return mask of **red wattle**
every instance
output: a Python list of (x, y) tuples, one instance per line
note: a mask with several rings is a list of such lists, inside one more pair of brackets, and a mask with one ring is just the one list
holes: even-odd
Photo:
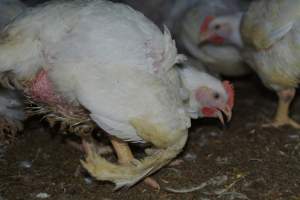
[(225, 40), (223, 37), (216, 35), (215, 35), (211, 37), (208, 41), (214, 44), (219, 45), (224, 44)]
[(205, 107), (203, 108), (202, 108), (201, 112), (203, 113), (204, 117), (214, 117), (216, 113), (217, 110), (213, 108)]

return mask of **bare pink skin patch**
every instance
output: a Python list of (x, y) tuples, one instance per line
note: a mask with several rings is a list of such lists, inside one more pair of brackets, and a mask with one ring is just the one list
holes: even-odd
[[(210, 107), (204, 107), (199, 111), (206, 117), (215, 117), (217, 112), (217, 109)], [(207, 99), (207, 93), (203, 90), (198, 90), (195, 95), (196, 95), (196, 100), (200, 102), (200, 101), (204, 102), (202, 101), (209, 101), (209, 99)]]
[(90, 112), (83, 107), (77, 104), (72, 103), (63, 98), (63, 95), (56, 91), (52, 81), (49, 78), (49, 71), (42, 69), (30, 80), (26, 82), (23, 82), (25, 96), (28, 98), (27, 105), (26, 113), (30, 116), (39, 115), (43, 115), (45, 120), (49, 122), (50, 126), (52, 127), (56, 125), (63, 131), (69, 133), (74, 133), (82, 137), (87, 137), (97, 126), (89, 117)]
[(49, 80), (47, 71), (43, 69), (35, 76), (35, 78), (31, 81), (31, 85), (28, 89), (28, 91), (31, 97), (36, 101), (52, 104), (64, 104), (64, 102), (61, 96), (55, 93), (55, 91), (52, 82)]
[(205, 92), (201, 89), (202, 90), (197, 90), (195, 94), (196, 100), (199, 101), (204, 101), (202, 100), (206, 99), (206, 94), (207, 96), (206, 92)]
[(47, 70), (41, 69), (31, 81), (26, 84), (25, 88), (25, 93), (34, 101), (38, 103), (42, 103), (47, 105), (44, 106), (51, 108), (49, 109), (53, 112), (56, 112), (61, 114), (64, 116), (73, 116), (78, 117), (78, 115), (85, 117), (87, 113), (85, 109), (80, 106), (71, 104), (67, 101), (56, 91), (55, 90), (52, 82), (49, 78)]

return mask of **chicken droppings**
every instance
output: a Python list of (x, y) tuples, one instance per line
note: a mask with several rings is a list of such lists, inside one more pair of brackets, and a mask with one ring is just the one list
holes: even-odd
[(194, 153), (186, 153), (185, 157), (184, 155), (184, 160), (189, 161), (195, 161), (197, 159), (197, 155)]
[(28, 169), (32, 167), (32, 162), (28, 161), (23, 161), (21, 162), (20, 162), (19, 166), (22, 168), (27, 168)]
[(45, 199), (50, 197), (51, 196), (47, 193), (40, 193), (35, 196), (40, 199)]

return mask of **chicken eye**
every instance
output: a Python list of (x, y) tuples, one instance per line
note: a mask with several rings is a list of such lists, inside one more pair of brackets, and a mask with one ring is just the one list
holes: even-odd
[(219, 99), (220, 97), (221, 96), (217, 93), (214, 93), (213, 97), (215, 98), (213, 99)]
[(215, 31), (216, 30), (219, 30), (221, 27), (222, 26), (218, 24), (214, 26)]

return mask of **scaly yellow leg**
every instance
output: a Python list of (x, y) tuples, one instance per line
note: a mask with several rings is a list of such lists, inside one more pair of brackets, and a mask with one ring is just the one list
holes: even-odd
[(130, 149), (130, 148), (127, 143), (122, 141), (115, 138), (111, 138), (111, 143), (116, 153), (118, 158), (118, 162), (121, 164), (126, 164), (130, 162), (134, 159), (134, 157)]
[[(118, 162), (121, 164), (125, 164), (129, 163), (133, 160), (135, 159), (127, 143), (122, 141), (115, 138), (111, 138), (111, 142), (114, 149), (116, 153), (118, 158)], [(148, 177), (144, 179), (144, 183), (149, 186), (155, 189), (159, 190), (160, 189), (160, 185), (153, 179)]]
[(270, 126), (279, 127), (284, 125), (288, 125), (298, 129), (300, 129), (300, 124), (296, 122), (292, 119), (289, 116), (289, 108), (292, 101), (295, 95), (296, 91), (295, 89), (287, 89), (277, 92), (277, 93), (279, 100), (277, 109), (274, 121), (270, 124), (264, 125), (266, 126)]

